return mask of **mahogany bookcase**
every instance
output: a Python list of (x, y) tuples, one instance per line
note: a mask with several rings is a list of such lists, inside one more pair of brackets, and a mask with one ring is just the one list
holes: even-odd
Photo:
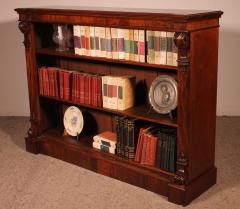
[[(26, 150), (32, 153), (42, 153), (66, 161), (102, 174), (146, 189), (168, 197), (169, 201), (179, 204), (185, 205), (216, 183), (216, 168), (214, 165), (215, 147), (216, 107), (218, 52), (219, 19), (223, 13), (222, 11), (144, 10), (139, 9), (73, 8), (66, 9), (60, 8), (19, 8), (15, 10), (19, 15), (19, 28), (24, 35), (24, 41), (30, 105), (30, 121), (31, 125), (26, 138)], [(97, 133), (108, 130), (114, 131), (114, 115), (120, 115), (133, 117), (161, 125), (177, 128), (177, 168), (174, 174), (155, 167), (144, 165), (93, 149), (91, 144), (94, 131), (91, 136), (81, 136), (79, 141), (63, 135), (61, 108), (65, 105), (75, 105), (89, 114), (94, 120), (97, 126)], [(82, 25), (164, 31), (174, 32), (174, 41), (178, 49), (178, 67), (169, 66), (103, 58), (82, 56), (74, 54), (74, 50), (65, 52), (55, 51), (51, 44), (52, 26), (55, 22), (72, 25)], [(137, 106), (124, 111), (119, 111), (85, 105), (40, 95), (38, 83), (38, 71), (39, 66), (55, 66), (71, 70), (82, 70), (86, 72), (93, 72), (114, 75), (135, 75), (138, 83), (144, 82), (146, 91), (136, 90)], [(165, 74), (175, 77), (178, 83), (178, 98), (177, 117), (173, 119), (166, 115), (148, 113), (149, 107), (147, 93), (153, 80), (160, 74)], [(90, 127), (90, 123), (85, 125)]]

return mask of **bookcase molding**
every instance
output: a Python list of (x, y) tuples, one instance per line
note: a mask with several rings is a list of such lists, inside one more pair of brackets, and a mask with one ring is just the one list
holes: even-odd
[[(88, 169), (160, 194), (168, 197), (169, 201), (178, 204), (186, 205), (203, 192), (216, 183), (216, 168), (214, 164), (215, 144), (216, 109), (217, 75), (218, 47), (219, 19), (224, 12), (218, 11), (177, 11), (159, 10), (123, 11), (115, 9), (106, 11), (106, 7), (102, 11), (85, 9), (18, 8), (16, 10), (19, 15), (19, 29), (24, 35), (24, 41), (29, 94), (30, 112), (30, 125), (26, 139), (26, 150), (32, 153), (42, 153)], [(73, 69), (75, 65), (78, 67), (83, 64), (86, 68), (96, 68), (96, 72), (112, 72), (117, 75), (124, 71), (133, 73), (139, 71), (144, 72), (140, 75), (151, 82), (151, 77), (155, 77), (160, 73), (168, 73), (174, 75), (178, 83), (178, 97), (177, 118), (171, 121), (162, 116), (152, 117), (142, 113), (148, 106), (134, 108), (124, 111), (107, 110), (73, 102), (39, 95), (39, 90), (37, 70), (40, 64), (46, 64), (40, 59), (41, 55), (52, 62), (61, 65), (63, 61)], [(104, 124), (110, 128), (109, 122), (105, 122), (106, 116), (110, 121), (113, 115), (129, 116), (164, 125), (177, 128), (177, 166), (176, 173), (172, 173), (153, 167), (144, 165), (94, 150), (91, 146), (89, 137), (84, 137), (78, 142), (71, 138), (63, 136), (60, 131), (55, 125), (55, 120), (61, 119), (61, 114), (55, 112), (58, 107), (68, 104), (72, 104), (96, 114), (104, 129)], [(174, 33), (174, 41), (178, 50), (178, 67), (171, 66), (118, 60), (96, 57), (91, 57), (76, 55), (72, 51), (64, 52), (59, 52), (49, 48), (40, 47), (36, 45), (37, 34), (35, 29), (39, 23), (53, 24), (58, 23), (73, 25), (78, 24), (94, 26), (168, 31)]]

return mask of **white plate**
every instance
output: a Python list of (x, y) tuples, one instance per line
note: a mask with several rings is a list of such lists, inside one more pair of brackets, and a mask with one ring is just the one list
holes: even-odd
[(67, 133), (72, 136), (76, 136), (80, 134), (83, 128), (84, 122), (82, 113), (79, 108), (78, 108), (74, 106), (70, 106), (65, 112), (64, 115), (64, 126)]

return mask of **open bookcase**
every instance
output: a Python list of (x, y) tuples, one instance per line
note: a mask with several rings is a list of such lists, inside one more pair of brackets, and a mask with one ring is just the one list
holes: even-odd
[[(39, 8), (20, 8), (15, 10), (19, 13), (19, 27), (24, 36), (30, 106), (30, 119), (31, 125), (26, 138), (26, 150), (35, 154), (42, 153), (80, 166), (110, 177), (135, 185), (168, 197), (169, 201), (179, 204), (185, 205), (216, 183), (216, 168), (214, 165), (215, 143), (216, 103), (217, 79), (218, 49), (219, 17), (223, 15), (221, 11), (193, 11), (141, 10), (101, 9), (87, 8), (73, 9), (51, 8), (47, 9)], [(174, 41), (177, 47), (178, 59), (178, 66), (163, 65), (107, 58), (74, 54), (74, 49), (67, 51), (56, 51), (53, 46), (52, 39), (52, 26), (57, 23), (67, 24), (71, 27), (78, 25), (133, 29), (174, 32)], [(92, 136), (105, 131), (115, 131), (114, 119), (115, 115), (137, 118), (147, 122), (157, 124), (161, 126), (172, 127), (177, 130), (177, 149), (176, 172), (172, 173), (153, 166), (149, 166), (121, 158), (116, 155), (108, 154), (92, 148)], [(48, 96), (40, 95), (39, 90), (38, 68), (42, 66), (51, 66), (71, 70), (110, 75), (136, 75), (135, 106), (123, 111), (103, 108)], [(150, 105), (148, 99), (148, 94), (152, 81), (160, 74), (168, 75), (176, 79), (178, 83), (178, 101), (176, 117), (172, 118), (167, 115), (155, 113), (149, 113)], [(63, 135), (63, 127), (62, 120), (64, 106), (74, 105), (91, 115), (97, 128), (80, 137), (79, 141), (71, 137)], [(85, 126), (92, 124), (90, 120)], [(140, 84), (144, 82), (144, 88)]]

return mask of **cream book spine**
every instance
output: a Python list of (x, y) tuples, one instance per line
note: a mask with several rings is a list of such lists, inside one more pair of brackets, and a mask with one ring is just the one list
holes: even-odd
[(85, 26), (85, 39), (86, 53), (85, 55), (87, 56), (91, 56), (90, 43), (90, 26)]
[(130, 58), (130, 45), (129, 34), (130, 30), (128, 29), (124, 29), (124, 48), (125, 56), (125, 60), (129, 60)]
[(155, 61), (154, 56), (154, 31), (147, 30), (146, 35), (147, 33), (147, 63), (154, 64), (154, 59)]
[(138, 49), (139, 53), (139, 61), (143, 63), (145, 62), (145, 31), (143, 30), (139, 30), (139, 40), (138, 45), (139, 51)]
[(106, 57), (108, 58), (112, 58), (112, 47), (111, 34), (111, 30), (108, 26), (105, 30), (106, 32)]
[(117, 40), (118, 37), (117, 28), (111, 28), (111, 34), (112, 50), (112, 58), (114, 59), (118, 59), (118, 55)]
[(102, 76), (102, 94), (103, 108), (108, 108), (108, 77), (110, 76)]
[(99, 36), (100, 40), (100, 57), (107, 57), (106, 46), (106, 31), (105, 27), (100, 27), (100, 32)]
[(165, 65), (166, 65), (167, 59), (167, 33), (162, 31), (160, 33), (160, 64)]
[(105, 138), (103, 138), (99, 136), (98, 137), (97, 135), (93, 137), (94, 142), (101, 144), (102, 144), (102, 140), (104, 142), (106, 142), (110, 144), (110, 147), (115, 148), (116, 148), (116, 142), (109, 140)]
[(81, 42), (80, 55), (86, 55), (86, 51), (85, 40), (85, 26), (80, 26), (80, 40)]
[(156, 64), (160, 64), (160, 31), (154, 31), (154, 63)]
[(95, 43), (95, 28), (92, 26), (90, 26), (90, 55), (94, 57), (96, 56)]
[(134, 30), (134, 60), (135, 62), (139, 62), (139, 48), (138, 44), (139, 38), (139, 31), (138, 30)]
[(118, 28), (117, 31), (118, 39), (117, 37), (117, 41), (118, 57), (120, 59), (125, 59), (124, 43), (124, 29)]
[(96, 56), (96, 57), (100, 57), (101, 56), (100, 43), (100, 33), (101, 27), (95, 27), (94, 36), (95, 34), (95, 48), (96, 52), (95, 50)]
[(165, 64), (170, 65), (172, 66), (173, 64), (173, 39), (174, 33), (172, 32), (167, 32), (167, 63)]
[(79, 36), (78, 29), (78, 25), (74, 25), (73, 28), (74, 43), (74, 48), (75, 54), (79, 54)]

